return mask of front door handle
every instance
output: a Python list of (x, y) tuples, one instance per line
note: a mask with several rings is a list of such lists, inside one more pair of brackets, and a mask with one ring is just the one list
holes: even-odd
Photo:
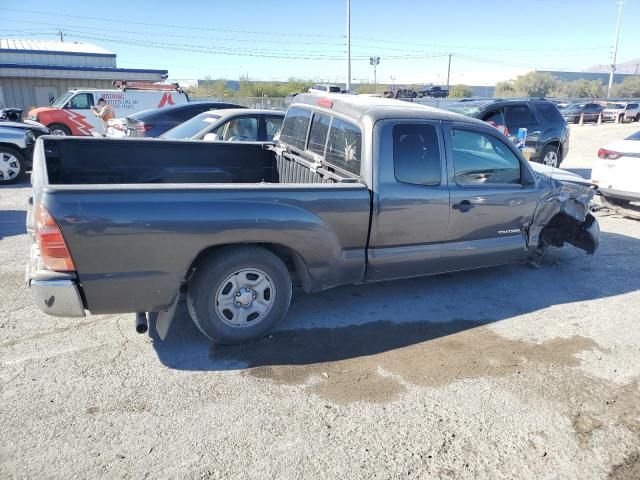
[(462, 212), (466, 212), (474, 208), (474, 204), (472, 203), (468, 200), (463, 200), (459, 203), (457, 203), (452, 206), (453, 209), (459, 210)]

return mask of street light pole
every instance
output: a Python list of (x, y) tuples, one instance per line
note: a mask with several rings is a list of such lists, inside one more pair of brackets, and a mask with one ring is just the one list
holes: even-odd
[(347, 64), (346, 66), (347, 68), (346, 90), (349, 91), (351, 90), (351, 48), (350, 25), (350, 0), (346, 0), (346, 7), (347, 11), (346, 13), (347, 23), (346, 46), (346, 50), (347, 56), (346, 60)]
[(607, 98), (609, 98), (611, 94), (612, 84), (613, 86), (614, 73), (616, 69), (616, 61), (618, 45), (620, 26), (623, 2), (623, 0), (619, 0), (619, 6), (614, 46), (612, 59), (612, 63), (610, 67), (610, 71), (609, 82), (607, 92)]
[(451, 89), (450, 88), (450, 79), (451, 63), (452, 55), (451, 53), (447, 56), (449, 57), (448, 62), (447, 84), (447, 90)]
[(377, 93), (377, 66), (380, 62), (380, 57), (370, 57), (370, 65), (372, 65), (374, 70), (374, 93)]

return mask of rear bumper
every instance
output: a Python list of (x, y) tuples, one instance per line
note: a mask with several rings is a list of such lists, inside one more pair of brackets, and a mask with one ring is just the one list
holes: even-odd
[(632, 192), (612, 189), (604, 188), (598, 188), (599, 192), (606, 197), (611, 198), (623, 200), (634, 201), (640, 201), (640, 192)]
[(85, 317), (85, 311), (84, 306), (75, 274), (49, 271), (42, 268), (37, 244), (33, 244), (31, 248), (29, 263), (26, 270), (26, 281), (30, 289), (36, 304), (41, 311), (49, 315), (61, 317)]

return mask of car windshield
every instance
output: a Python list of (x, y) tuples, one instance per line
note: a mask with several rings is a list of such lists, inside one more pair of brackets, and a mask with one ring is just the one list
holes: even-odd
[(220, 119), (221, 115), (209, 112), (205, 112), (200, 114), (173, 128), (161, 135), (161, 138), (172, 139), (190, 139), (209, 127)]
[(483, 108), (486, 104), (472, 104), (468, 102), (461, 102), (448, 105), (441, 107), (442, 109), (461, 114), (468, 116), (476, 116)]
[(56, 108), (63, 108), (68, 102), (71, 98), (76, 92), (66, 92), (51, 103), (50, 106)]
[(637, 132), (625, 138), (625, 140), (631, 140), (640, 141), (640, 131)]

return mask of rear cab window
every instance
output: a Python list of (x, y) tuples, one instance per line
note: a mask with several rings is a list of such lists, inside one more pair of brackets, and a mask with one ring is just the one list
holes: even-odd
[(398, 124), (393, 127), (393, 163), (396, 180), (403, 183), (434, 186), (441, 185), (441, 158), (436, 127), (428, 124)]
[(288, 111), (283, 124), (280, 136), (280, 141), (300, 151), (320, 157), (326, 168), (343, 171), (348, 174), (360, 176), (362, 135), (359, 127), (353, 123), (328, 113), (320, 112), (301, 107), (292, 107)]
[(564, 119), (561, 113), (555, 104), (548, 102), (535, 102), (534, 104), (536, 109), (544, 121), (551, 123), (564, 123)]

